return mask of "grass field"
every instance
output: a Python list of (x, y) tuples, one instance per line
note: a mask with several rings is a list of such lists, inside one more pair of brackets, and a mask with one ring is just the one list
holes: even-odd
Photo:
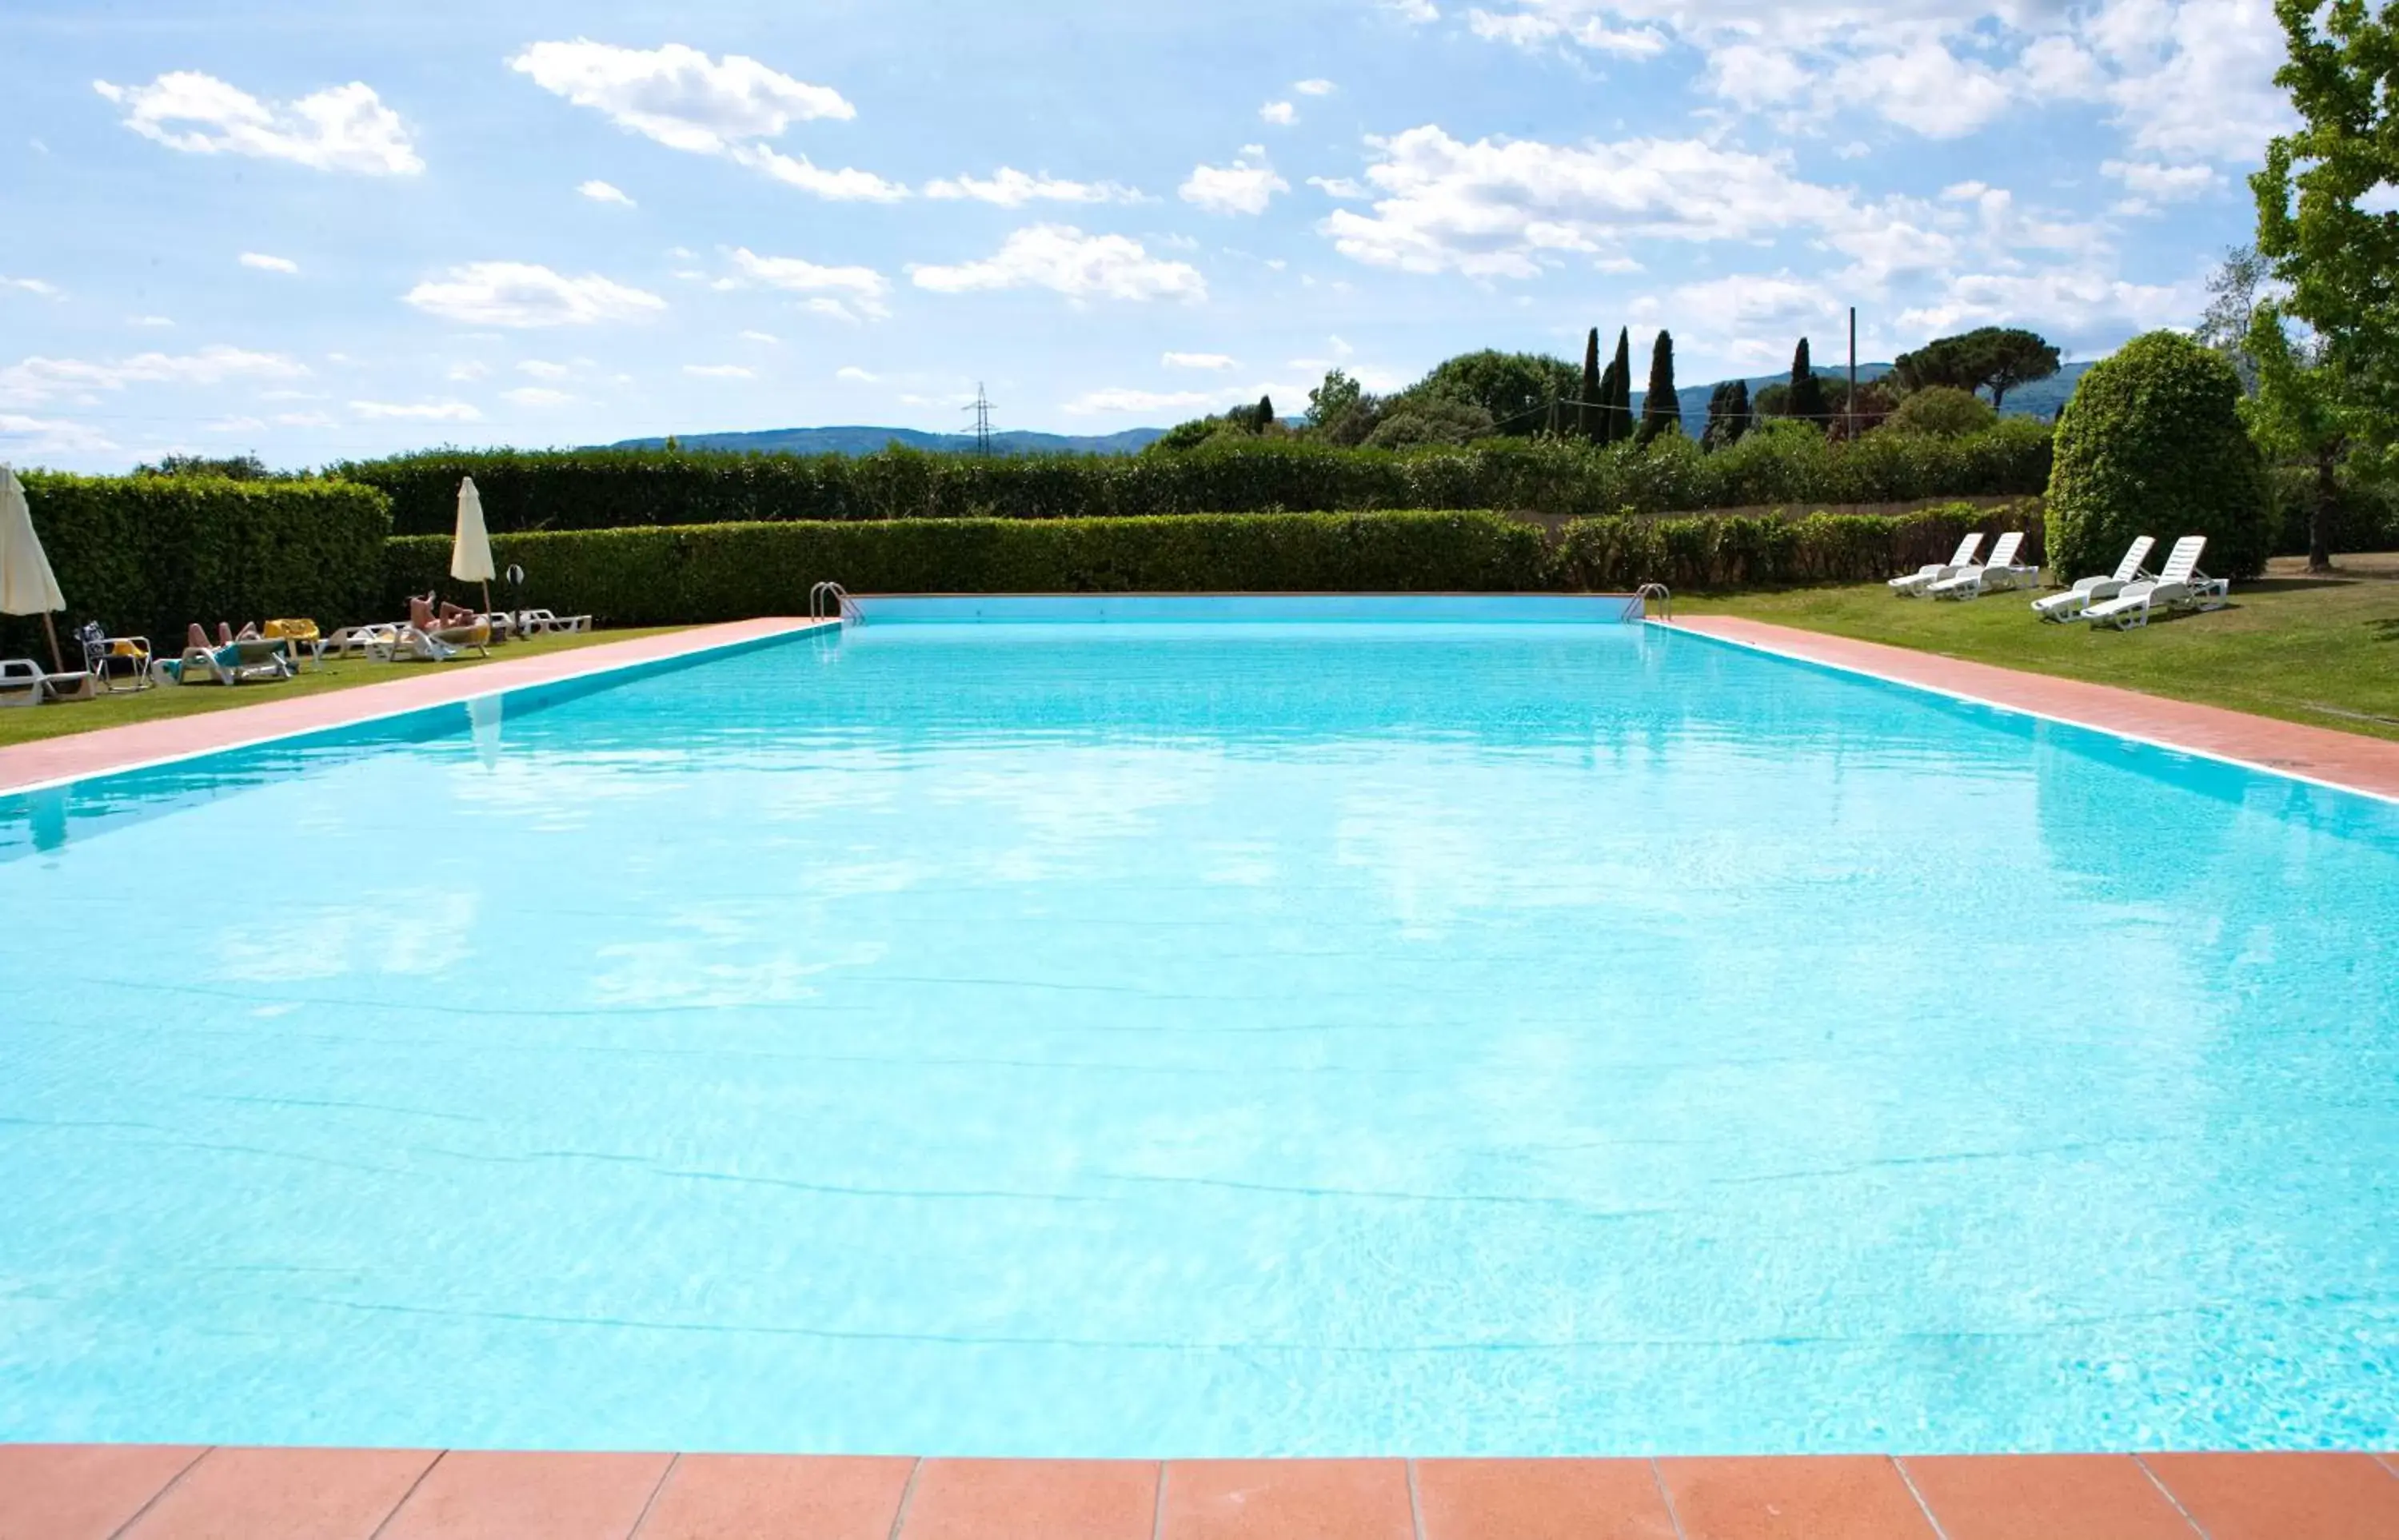
[(51, 704), (30, 708), (0, 707), (0, 746), (165, 717), (234, 709), (291, 696), (349, 688), (389, 680), (425, 669), (471, 669), (492, 661), (566, 651), (599, 642), (630, 639), (678, 628), (659, 628), (536, 637), (494, 648), (489, 661), (472, 655), (448, 663), (380, 663), (359, 658), (329, 660), (322, 670), (307, 664), (293, 680), (228, 687), (206, 685), (103, 694), (89, 703)]
[(1676, 597), (1677, 613), (1730, 615), (2031, 671), (2067, 677), (2392, 739), (2399, 739), (2399, 553), (2342, 558), (2332, 576), (2308, 576), (2298, 560), (2276, 560), (2264, 580), (2236, 586), (2231, 606), (2211, 613), (2173, 616), (2127, 632), (2040, 623), (2028, 612), (2028, 595), (2000, 594), (1964, 603), (1895, 599), (1883, 585)]

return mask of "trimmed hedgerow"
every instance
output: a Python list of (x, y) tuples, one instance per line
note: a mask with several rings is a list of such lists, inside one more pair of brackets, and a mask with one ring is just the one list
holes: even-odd
[[(843, 522), (769, 522), (495, 535), (495, 561), (526, 569), (525, 602), (562, 613), (590, 613), (605, 625), (698, 623), (805, 611), (811, 586), (828, 578), (858, 592), (1253, 591), (1511, 591), (1546, 587), (1552, 570), (1544, 538), (1533, 526), (1487, 512), (1393, 512), (1366, 515), (1198, 515), (1176, 518), (1019, 520), (990, 519)], [(395, 538), (386, 545), (386, 607), (445, 581), (450, 543), (443, 535)]]
[[(146, 633), (162, 644), (181, 637), (187, 624), (303, 615), (335, 624), (377, 612), (382, 597), (383, 547), (389, 529), (388, 501), (374, 488), (329, 480), (247, 481), (198, 477), (90, 477), (35, 471), (21, 475), (34, 523), (69, 606), (57, 619), (61, 632), (97, 617), (116, 634)], [(38, 618), (0, 617), (0, 655), (46, 655)]]
[(2040, 560), (2041, 517), (2037, 504), (2013, 507), (1990, 508), (1960, 504), (1899, 515), (1838, 515), (1821, 512), (1796, 519), (1746, 516), (1645, 517), (1624, 516), (1575, 520), (1565, 527), (1554, 556), (1553, 580), (1563, 588), (1597, 591), (1622, 591), (1654, 580), (1680, 590), (1871, 581), (1945, 558), (1967, 531), (2023, 530), (2027, 535), (2021, 561)]
[(1133, 455), (960, 456), (896, 449), (861, 456), (750, 454), (656, 450), (440, 451), (333, 466), (333, 474), (380, 488), (393, 498), (396, 534), (438, 534), (453, 527), (458, 480), (474, 476), (495, 533), (792, 520), (875, 521), (924, 518), (1114, 518), (1191, 514), (1482, 507), (1576, 515), (1672, 511), (1764, 504), (1891, 502), (1943, 495), (2037, 493), (2050, 476), (2049, 428), (2014, 418), (1985, 432), (1953, 439), (1874, 433), (1841, 444), (1798, 425), (1755, 433), (1712, 455), (1684, 436), (1662, 435), (1648, 448), (1503, 438), (1457, 449), (1349, 450), (1297, 439), (1218, 439), (1190, 450)]
[(2161, 553), (2178, 536), (2195, 534), (2208, 537), (2202, 568), (2219, 576), (2248, 577), (2262, 572), (2277, 534), (2266, 467), (2239, 416), (2240, 380), (2226, 358), (2177, 332), (2155, 331), (2135, 338), (2086, 371), (2061, 416), (2047, 501), (2057, 563), (2077, 572), (2108, 571), (2134, 538), (2146, 534), (2159, 538)]

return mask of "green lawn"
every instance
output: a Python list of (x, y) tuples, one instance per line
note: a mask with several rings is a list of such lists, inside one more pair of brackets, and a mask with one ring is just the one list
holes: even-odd
[(489, 661), (473, 656), (440, 664), (409, 662), (387, 664), (359, 658), (329, 660), (322, 670), (307, 664), (293, 680), (236, 686), (163, 687), (142, 691), (104, 694), (90, 702), (52, 703), (32, 708), (0, 707), (0, 747), (107, 726), (194, 713), (236, 709), (267, 700), (368, 684), (432, 669), (472, 669), (491, 661), (544, 655), (679, 628), (657, 628), (535, 637), (493, 648)]
[(2038, 622), (2026, 607), (2029, 595), (2000, 594), (1964, 603), (1897, 599), (1878, 585), (1675, 598), (1676, 613), (1731, 615), (2032, 671), (2068, 677), (2387, 738), (2399, 739), (2399, 554), (2344, 558), (2331, 577), (2308, 577), (2297, 561), (2278, 560), (2262, 581), (2236, 585), (2232, 605), (2216, 612), (2162, 618), (2127, 632)]

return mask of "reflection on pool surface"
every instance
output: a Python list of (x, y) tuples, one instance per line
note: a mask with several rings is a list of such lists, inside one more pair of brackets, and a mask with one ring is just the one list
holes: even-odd
[(2399, 1425), (2399, 808), (1635, 626), (869, 626), (529, 702), (512, 699), (0, 803), (0, 1439), (1189, 1456), (2389, 1445)]

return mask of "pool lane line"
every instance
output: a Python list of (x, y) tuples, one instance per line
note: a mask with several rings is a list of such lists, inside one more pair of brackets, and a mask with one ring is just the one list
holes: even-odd
[[(1980, 707), (2094, 733), (2147, 747), (2199, 758), (2264, 775), (2399, 805), (2399, 790), (2391, 791), (2280, 766), (2097, 722), (1883, 671), (1862, 662), (1824, 656), (1744, 636), (1722, 633), (1651, 617), (1640, 623), (1672, 633), (1690, 635), (1702, 641), (1892, 684)], [(1986, 669), (2042, 684), (2057, 684), (2113, 692), (2171, 707), (2189, 707), (2255, 721), (2270, 730), (2284, 727), (2327, 733), (2338, 732), (2247, 712), (2083, 681), (1925, 653), (1927, 658)], [(1856, 640), (1738, 617), (1697, 615), (1685, 619), (1703, 621), (1725, 618), (1808, 640), (1850, 642)], [(1904, 653), (1917, 651), (1885, 643), (1858, 642)], [(2362, 735), (2342, 735), (2367, 744), (2389, 744)]]
[[(17, 750), (37, 750), (86, 736), (75, 733), (0, 749), (0, 798), (54, 790), (81, 782), (166, 766), (471, 703), (527, 690), (547, 688), (657, 663), (686, 661), (712, 653), (840, 628), (841, 620), (772, 617), (697, 627), (661, 636), (628, 639), (533, 659), (498, 657), (496, 665), (533, 669), (551, 658), (583, 660), (614, 648), (639, 648), (698, 638), (693, 645), (562, 669), (436, 699), (376, 709), (178, 750), (106, 763), (39, 780), (17, 783), (5, 779), (11, 756)], [(419, 673), (323, 696), (262, 700), (255, 707), (309, 704), (373, 694), (387, 686), (418, 684), (438, 681), (441, 676)], [(94, 734), (139, 730), (166, 723), (204, 723), (210, 719), (205, 714), (93, 729)], [(481, 677), (491, 670), (480, 667), (460, 677)], [(236, 720), (252, 707), (220, 713)], [(744, 633), (728, 639), (717, 633), (739, 628)]]

